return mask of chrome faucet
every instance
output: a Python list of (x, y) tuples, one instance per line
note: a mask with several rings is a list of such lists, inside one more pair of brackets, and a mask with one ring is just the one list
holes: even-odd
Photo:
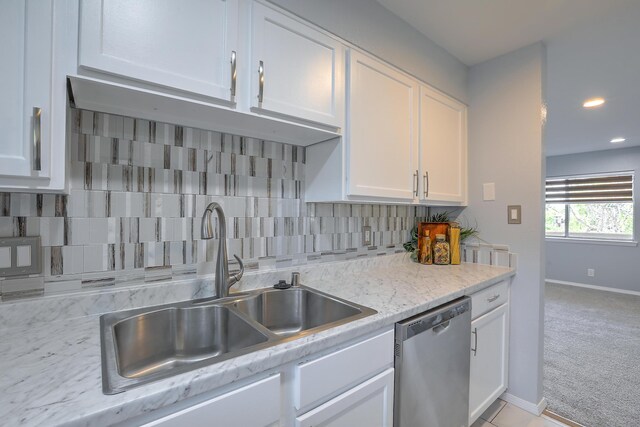
[(211, 202), (206, 208), (202, 217), (201, 238), (206, 240), (214, 238), (214, 232), (211, 220), (211, 215), (214, 209), (218, 217), (219, 229), (219, 242), (215, 273), (215, 282), (214, 286), (216, 294), (216, 298), (223, 298), (228, 296), (229, 292), (229, 288), (240, 280), (244, 272), (244, 266), (240, 258), (236, 255), (234, 255), (240, 266), (240, 271), (234, 275), (229, 276), (228, 263), (228, 259), (226, 241), (226, 219), (221, 205), (216, 202)]

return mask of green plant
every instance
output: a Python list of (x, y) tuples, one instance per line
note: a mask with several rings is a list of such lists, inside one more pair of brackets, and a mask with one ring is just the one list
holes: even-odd
[(479, 231), (476, 224), (476, 226), (472, 227), (461, 227), (460, 236), (460, 241), (462, 242), (467, 239), (471, 237), (477, 237), (479, 233)]
[(446, 223), (450, 222), (450, 218), (451, 212), (446, 211), (444, 212), (436, 213), (431, 215), (427, 217), (426, 222), (439, 223)]
[[(404, 243), (403, 247), (406, 251), (411, 253), (411, 259), (415, 261), (417, 260), (418, 244), (418, 231), (416, 225), (411, 231), (410, 236), (410, 240)], [(427, 217), (426, 222), (430, 222), (447, 223), (451, 222), (450, 219), (451, 212), (450, 211), (433, 214)], [(460, 241), (462, 242), (469, 238), (478, 236), (479, 232), (477, 226), (469, 227), (470, 226), (461, 227), (460, 232)]]
[(418, 236), (417, 231), (417, 227), (414, 227), (411, 231), (410, 236), (411, 234), (411, 237), (410, 241), (404, 243), (403, 246), (405, 250), (406, 251), (411, 253), (411, 259), (417, 262)]

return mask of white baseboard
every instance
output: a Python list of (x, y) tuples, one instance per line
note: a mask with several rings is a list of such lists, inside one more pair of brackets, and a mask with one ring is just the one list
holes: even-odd
[(633, 295), (640, 296), (640, 291), (634, 291), (616, 288), (605, 287), (574, 282), (546, 279), (545, 281), (549, 283), (578, 287), (597, 290), (610, 292), (629, 295)]
[(509, 393), (505, 392), (500, 398), (505, 401), (537, 416), (541, 415), (546, 408), (547, 404), (546, 398), (543, 397), (537, 404), (527, 401)]

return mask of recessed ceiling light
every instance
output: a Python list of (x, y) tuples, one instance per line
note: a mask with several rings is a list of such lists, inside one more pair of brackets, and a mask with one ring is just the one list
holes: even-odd
[(615, 144), (616, 143), (621, 143), (626, 141), (626, 139), (621, 137), (617, 137), (619, 138), (614, 138), (610, 140), (610, 142)]
[(602, 98), (592, 98), (587, 100), (583, 103), (583, 107), (586, 108), (594, 108), (603, 105), (606, 101)]

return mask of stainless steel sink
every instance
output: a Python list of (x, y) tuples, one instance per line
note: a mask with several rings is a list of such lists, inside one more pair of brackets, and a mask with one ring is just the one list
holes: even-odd
[(191, 301), (106, 314), (101, 317), (102, 371), (104, 394), (118, 393), (139, 385), (242, 355), (375, 314), (375, 310), (302, 286), (282, 290), (269, 288), (233, 295), (224, 299)]
[(303, 332), (325, 325), (329, 325), (362, 313), (361, 309), (332, 297), (302, 288), (292, 288), (284, 292), (275, 289), (267, 290), (251, 297), (246, 297), (234, 303), (234, 307), (251, 319), (259, 323), (277, 335), (284, 337), (299, 335)]
[(226, 307), (216, 306), (207, 307), (167, 308), (143, 314), (120, 321), (114, 325), (113, 332), (120, 375), (129, 378), (141, 378), (149, 375), (211, 358), (268, 341), (268, 337), (251, 326), (248, 322)]

